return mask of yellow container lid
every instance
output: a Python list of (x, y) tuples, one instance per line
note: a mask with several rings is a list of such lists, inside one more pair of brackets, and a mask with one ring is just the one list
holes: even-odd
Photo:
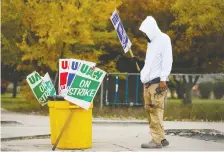
[[(60, 109), (70, 109), (68, 108), (72, 109), (70, 108), (76, 109), (77, 107), (77, 109), (81, 108), (81, 107), (75, 104), (71, 103), (67, 101), (54, 101), (54, 107)], [(93, 108), (93, 102), (90, 107), (91, 108)]]
[(48, 101), (48, 107), (50, 108), (54, 108), (55, 106), (55, 102), (53, 101)]

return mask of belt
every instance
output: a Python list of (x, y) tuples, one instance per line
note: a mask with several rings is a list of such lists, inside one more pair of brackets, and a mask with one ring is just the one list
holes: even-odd
[(160, 81), (160, 77), (158, 77), (154, 79), (149, 81), (148, 83), (150, 84), (159, 83)]
[(147, 88), (148, 88), (150, 84), (160, 83), (160, 77), (158, 77), (154, 79), (149, 81), (150, 82), (148, 82), (143, 85)]

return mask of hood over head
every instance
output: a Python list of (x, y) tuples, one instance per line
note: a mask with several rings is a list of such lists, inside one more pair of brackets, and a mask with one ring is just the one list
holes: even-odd
[(156, 20), (151, 16), (147, 16), (145, 20), (142, 22), (140, 27), (139, 30), (143, 32), (147, 35), (150, 40), (153, 40), (157, 35), (161, 33), (161, 31), (158, 26)]

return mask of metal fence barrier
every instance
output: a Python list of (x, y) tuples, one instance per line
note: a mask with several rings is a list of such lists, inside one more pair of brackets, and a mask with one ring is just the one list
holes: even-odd
[[(111, 104), (122, 105), (128, 105), (130, 104), (131, 106), (136, 105), (143, 105), (143, 103), (139, 98), (139, 92), (140, 78), (139, 74), (133, 73), (129, 73), (125, 74), (121, 73), (117, 73), (113, 74), (107, 74), (106, 79), (106, 85), (105, 104), (107, 105)], [(131, 90), (128, 88), (130, 87), (134, 87), (135, 93), (135, 97), (129, 93)], [(109, 91), (111, 91), (114, 90), (114, 96), (111, 95), (113, 94), (109, 94)], [(118, 78), (122, 77), (121, 80)], [(113, 84), (114, 82), (112, 81), (115, 81), (115, 84)], [(115, 85), (115, 87), (112, 86)], [(130, 78), (131, 77), (133, 78)], [(116, 80), (113, 80), (114, 79)], [(133, 94), (133, 91), (132, 92)]]
[[(103, 105), (118, 105), (137, 106), (141, 106), (144, 104), (143, 100), (143, 85), (140, 80), (140, 74), (138, 73), (108, 73), (105, 77), (105, 78), (101, 85), (100, 100), (100, 106), (102, 109)], [(185, 82), (187, 78), (190, 77), (192, 78), (197, 77), (203, 78), (207, 76), (217, 78), (215, 77), (224, 78), (224, 73), (219, 73), (221, 74), (171, 74), (170, 77), (175, 76), (180, 79), (182, 79), (184, 75), (185, 76), (184, 78)]]

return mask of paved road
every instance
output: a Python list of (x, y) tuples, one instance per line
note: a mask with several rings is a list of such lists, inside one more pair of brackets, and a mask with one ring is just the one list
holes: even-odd
[[(94, 119), (93, 128), (93, 140), (92, 138), (93, 145), (92, 149), (86, 151), (105, 151), (103, 150), (112, 151), (143, 151), (145, 150), (140, 148), (141, 142), (148, 142), (150, 139), (148, 126), (146, 121), (128, 120), (110, 120)], [(39, 116), (27, 115), (9, 112), (4, 110), (1, 110), (2, 113), (1, 120), (5, 122), (2, 124), (1, 133), (2, 138), (16, 137), (23, 136), (44, 135), (49, 134), (49, 116)], [(224, 151), (224, 144), (188, 138), (176, 136), (167, 136), (167, 139), (171, 142), (170, 146), (159, 150), (171, 151), (176, 150), (174, 151), (187, 150), (187, 151), (194, 150), (217, 150)], [(52, 146), (49, 139), (32, 139), (28, 140), (21, 140), (3, 141), (1, 147), (2, 151), (8, 150), (25, 151), (25, 150), (32, 151), (50, 151)], [(193, 122), (178, 122), (166, 121), (164, 123), (165, 129), (215, 129), (224, 132), (224, 123)], [(5, 123), (10, 122), (12, 123)]]

